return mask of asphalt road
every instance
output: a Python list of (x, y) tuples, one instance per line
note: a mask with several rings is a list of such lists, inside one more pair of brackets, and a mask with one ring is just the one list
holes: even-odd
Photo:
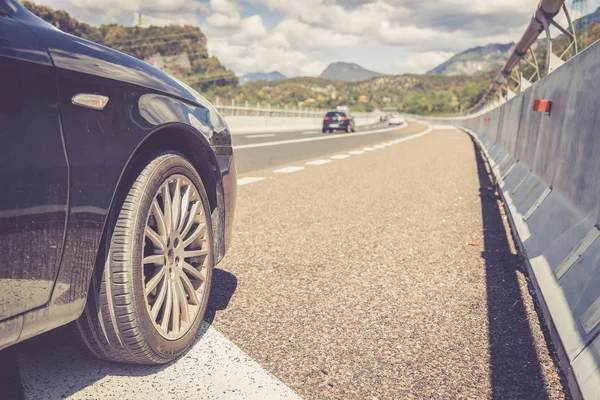
[(565, 399), (559, 375), (548, 350), (523, 269), (520, 265), (501, 205), (487, 175), (486, 166), (468, 135), (453, 129), (432, 129), (412, 121), (406, 128), (358, 136), (350, 134), (334, 139), (271, 144), (286, 139), (259, 138), (265, 146), (236, 149), (240, 183), (232, 250), (216, 271), (207, 318), (210, 325), (187, 356), (169, 366), (150, 368), (112, 365), (96, 361), (72, 341), (68, 327), (22, 343), (0, 354), (7, 388), (10, 379), (16, 398), (134, 398), (152, 396), (159, 398), (328, 399), (480, 398), (501, 399)]

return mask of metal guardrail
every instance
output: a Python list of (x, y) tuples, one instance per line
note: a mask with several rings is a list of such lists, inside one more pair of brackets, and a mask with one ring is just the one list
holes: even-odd
[[(317, 108), (309, 108), (272, 105), (269, 103), (265, 105), (260, 103), (252, 104), (248, 102), (238, 103), (233, 100), (224, 104), (218, 97), (212, 103), (215, 108), (224, 116), (255, 116), (278, 117), (316, 118), (322, 118), (331, 109)], [(379, 110), (372, 112), (350, 112), (356, 118), (363, 118), (377, 116), (382, 114)]]
[[(544, 76), (550, 73), (565, 62), (564, 57), (573, 49), (573, 56), (578, 55), (576, 36), (574, 26), (564, 0), (541, 0), (525, 32), (514, 48), (512, 54), (496, 79), (487, 92), (474, 107), (469, 110), (467, 114), (476, 113), (494, 108), (515, 96), (515, 92), (509, 86), (509, 78), (517, 84), (516, 90), (520, 92), (532, 86), (533, 82), (542, 78), (537, 58), (533, 48), (543, 31), (546, 35), (545, 45), (546, 49), (546, 58), (544, 72)], [(570, 43), (560, 56), (554, 55), (552, 46), (551, 26), (555, 27), (570, 40)], [(523, 62), (534, 68), (533, 74), (527, 78), (523, 76)], [(565, 14), (568, 26), (563, 28), (555, 19), (561, 12)]]

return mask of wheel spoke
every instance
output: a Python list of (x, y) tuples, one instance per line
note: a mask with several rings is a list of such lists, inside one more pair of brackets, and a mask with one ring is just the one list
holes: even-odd
[(166, 224), (168, 234), (170, 233), (172, 225), (172, 202), (170, 192), (169, 183), (167, 182), (164, 187), (163, 194), (164, 206), (165, 226)]
[(205, 274), (201, 271), (200, 271), (193, 266), (186, 262), (184, 262), (183, 265), (183, 270), (190, 275), (195, 279), (200, 281), (203, 282), (207, 279), (206, 278)]
[(195, 231), (183, 242), (183, 247), (185, 248), (188, 246), (201, 236), (205, 232), (206, 228), (206, 224), (199, 224)]
[(188, 301), (186, 297), (186, 292), (182, 283), (181, 279), (178, 279), (175, 284), (177, 288), (177, 293), (179, 297), (179, 302), (181, 306), (182, 321), (188, 323), (190, 322), (189, 307)]
[(167, 280), (166, 283), (167, 287), (166, 300), (165, 307), (163, 311), (163, 315), (161, 323), (161, 327), (164, 332), (168, 332), (169, 321), (172, 315), (172, 301), (173, 301), (171, 281)]
[(159, 249), (164, 251), (165, 249), (165, 244), (159, 234), (154, 231), (153, 229), (148, 226), (146, 226), (145, 231), (145, 236), (149, 238), (151, 240), (155, 247)]
[(195, 220), (196, 214), (197, 213), (200, 206), (200, 201), (196, 202), (192, 205), (191, 210), (189, 214), (188, 221), (184, 229), (180, 234), (181, 237), (185, 238), (185, 237), (191, 228)]
[[(164, 280), (165, 273), (165, 269), (164, 266), (160, 268), (160, 270), (147, 282), (145, 292), (146, 296), (147, 296), (158, 286), (160, 282)], [(160, 296), (160, 293), (155, 302), (155, 306), (156, 305)]]
[(149, 264), (163, 264), (165, 259), (163, 254), (156, 254), (158, 255), (154, 255), (148, 256), (143, 259), (143, 263), (144, 265)]
[(179, 289), (175, 283), (171, 283), (172, 303), (172, 318), (173, 324), (172, 322), (173, 333), (178, 334), (180, 330), (180, 322), (181, 324), (180, 315), (180, 306), (179, 297), (178, 293)]
[(157, 223), (158, 232), (163, 240), (166, 242), (168, 234), (168, 231), (165, 222), (164, 215), (155, 197), (152, 206), (152, 213), (156, 219)]
[(189, 297), (189, 303), (196, 305), (200, 305), (195, 289), (188, 276), (184, 273), (180, 275), (183, 286)]
[(172, 225), (171, 229), (177, 229), (179, 221), (179, 215), (181, 207), (181, 179), (176, 179), (175, 185), (175, 189), (172, 204)]
[(156, 298), (154, 304), (153, 303), (151, 310), (151, 314), (154, 322), (155, 321), (156, 322), (157, 317), (162, 307), (166, 296), (167, 288), (167, 280), (165, 276), (162, 281), (161, 290), (160, 288), (159, 294)]
[(179, 223), (177, 227), (177, 231), (180, 232), (183, 227), (187, 217), (188, 213), (189, 202), (191, 190), (191, 186), (187, 186), (187, 187), (181, 201), (181, 208), (180, 219)]

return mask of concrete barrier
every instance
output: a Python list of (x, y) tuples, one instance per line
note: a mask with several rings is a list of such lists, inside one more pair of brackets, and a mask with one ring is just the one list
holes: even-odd
[[(487, 157), (498, 184), (520, 252), (526, 264), (563, 371), (574, 398), (600, 399), (600, 229), (600, 119), (597, 114), (600, 107), (600, 45), (595, 44), (504, 105), (477, 117), (442, 121), (460, 127), (476, 138)], [(550, 115), (534, 112), (532, 108), (535, 98), (553, 101)]]
[[(288, 132), (314, 130), (321, 130), (323, 120), (321, 117), (317, 118), (295, 117), (278, 117), (256, 116), (229, 116), (225, 118), (233, 135), (242, 134), (263, 133)], [(370, 117), (356, 117), (355, 122), (357, 127), (371, 125), (379, 122), (379, 115), (375, 115)]]

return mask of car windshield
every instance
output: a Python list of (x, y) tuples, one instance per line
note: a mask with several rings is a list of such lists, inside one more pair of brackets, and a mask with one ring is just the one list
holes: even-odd
[(326, 115), (326, 117), (332, 118), (336, 117), (337, 118), (345, 117), (346, 115), (345, 113), (341, 112), (328, 112)]

